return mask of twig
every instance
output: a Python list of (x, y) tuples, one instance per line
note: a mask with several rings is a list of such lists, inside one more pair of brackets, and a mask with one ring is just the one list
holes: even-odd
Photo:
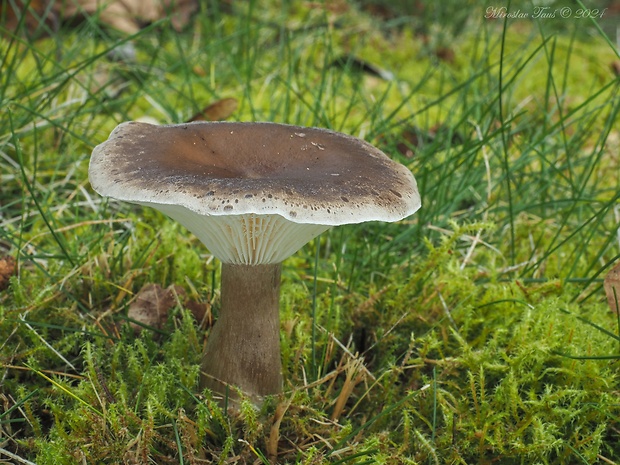
[[(476, 239), (476, 237), (469, 234), (462, 234), (460, 237), (461, 240), (465, 240), (473, 242), (477, 241), (496, 253), (501, 254), (502, 252), (496, 247), (487, 242)], [(427, 228), (444, 234), (449, 235), (453, 233), (453, 231), (443, 228), (431, 224), (427, 224)]]
[(32, 462), (18, 456), (2, 448), (0, 448), (0, 454), (3, 454), (14, 460), (27, 465), (36, 465), (36, 464)]
[[(38, 370), (42, 373), (58, 376), (62, 376), (74, 379), (81, 380), (85, 380), (86, 378), (84, 376), (57, 371), (51, 370)], [(26, 371), (32, 372), (32, 369), (28, 367), (9, 364), (2, 364), (0, 367), (7, 369)]]
[[(360, 356), (354, 354), (350, 352), (351, 351), (331, 333), (330, 332), (329, 336), (347, 355), (353, 359), (356, 359)], [(362, 364), (361, 368), (372, 380), (376, 380), (376, 377), (368, 370), (364, 364)], [(325, 329), (321, 327), (321, 329), (323, 329), (324, 330)]]
[(266, 446), (269, 461), (275, 462), (277, 460), (278, 452), (278, 445), (280, 437), (280, 426), (286, 412), (294, 399), (295, 394), (294, 392), (287, 401), (279, 403), (274, 414), (270, 430), (270, 434)]

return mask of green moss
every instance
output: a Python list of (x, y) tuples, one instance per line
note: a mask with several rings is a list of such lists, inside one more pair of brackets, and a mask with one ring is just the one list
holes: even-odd
[[(0, 252), (18, 256), (19, 272), (0, 294), (0, 440), (2, 448), (37, 463), (234, 463), (274, 461), (274, 443), (280, 463), (437, 463), (568, 464), (615, 460), (618, 456), (618, 323), (603, 301), (599, 280), (619, 255), (616, 234), (618, 85), (607, 68), (616, 55), (586, 23), (509, 22), (504, 46), (501, 91), (499, 75), (502, 23), (483, 21), (484, 4), (432, 6), (412, 14), (384, 20), (360, 4), (348, 4), (340, 14), (311, 3), (236, 5), (232, 14), (209, 10), (183, 33), (174, 33), (163, 23), (135, 38), (137, 61), (111, 62), (104, 54), (122, 44), (91, 23), (44, 40), (0, 43), (4, 56), (0, 101), (10, 116), (0, 121)], [(174, 308), (160, 331), (133, 332), (127, 323), (128, 306), (144, 284), (178, 285), (216, 317), (219, 310), (219, 264), (188, 232), (154, 210), (99, 199), (87, 186), (88, 153), (119, 121), (149, 116), (166, 123), (180, 122), (221, 97), (235, 97), (239, 103), (235, 120), (266, 120), (330, 127), (367, 138), (414, 171), (423, 197), (423, 209), (401, 223), (351, 225), (325, 233), (284, 263), (281, 310), (285, 393), (268, 400), (259, 412), (245, 401), (238, 416), (228, 416), (209, 393), (198, 388), (200, 358), (208, 328), (199, 327), (186, 308)], [(382, 79), (333, 63), (341, 55), (361, 59), (394, 73), (395, 80)], [(411, 140), (414, 133), (433, 137), (420, 145)], [(448, 47), (454, 58), (442, 60), (437, 48)], [(104, 80), (103, 88), (94, 85), (95, 73)]]

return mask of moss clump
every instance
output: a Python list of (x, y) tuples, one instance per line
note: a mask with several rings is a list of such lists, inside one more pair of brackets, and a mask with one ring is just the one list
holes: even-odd
[[(0, 76), (0, 106), (7, 111), (0, 125), (0, 257), (13, 256), (17, 266), (0, 291), (0, 457), (12, 455), (41, 464), (122, 463), (387, 463), (464, 463), (541, 464), (610, 463), (618, 458), (618, 318), (607, 310), (599, 280), (618, 257), (618, 80), (611, 70), (617, 57), (590, 22), (507, 21), (485, 20), (485, 3), (425, 4), (404, 16), (369, 9), (368, 3), (269, 2), (236, 2), (229, 10), (215, 1), (180, 34), (160, 22), (127, 40), (101, 28), (96, 18), (36, 42), (24, 30), (0, 42), (4, 63)], [(416, 216), (397, 224), (366, 224), (330, 230), (283, 264), (281, 331), (286, 391), (256, 412), (246, 401), (237, 417), (225, 414), (209, 392), (197, 388), (200, 355), (219, 305), (219, 263), (183, 229), (155, 211), (99, 199), (87, 186), (89, 152), (121, 121), (149, 117), (163, 123), (179, 123), (224, 96), (238, 100), (235, 119), (275, 121), (332, 128), (367, 139), (413, 170), (424, 204)], [(132, 301), (144, 285), (178, 286), (207, 310), (198, 323), (180, 301), (160, 326), (136, 335), (127, 322)], [(131, 39), (136, 60), (115, 61), (105, 52), (121, 50)], [(347, 65), (362, 60), (390, 72), (381, 77)]]

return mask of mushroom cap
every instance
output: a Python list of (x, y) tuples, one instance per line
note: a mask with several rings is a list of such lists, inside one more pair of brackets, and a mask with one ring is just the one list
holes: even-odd
[[(305, 241), (299, 245), (292, 245), (293, 253), (306, 242), (331, 226), (369, 221), (396, 221), (412, 214), (421, 206), (415, 178), (406, 167), (393, 161), (375, 147), (357, 138), (329, 130), (272, 123), (205, 122), (160, 126), (136, 122), (127, 122), (119, 125), (105, 142), (94, 148), (90, 162), (89, 176), (92, 187), (102, 195), (125, 201), (152, 206), (175, 218), (197, 235), (214, 254), (225, 261), (213, 248), (212, 235), (239, 236), (241, 241), (254, 241), (265, 233), (259, 224), (268, 223), (270, 231), (283, 229), (264, 219), (273, 217)], [(238, 234), (230, 229), (239, 218), (244, 225)], [(249, 223), (254, 233), (247, 240)]]

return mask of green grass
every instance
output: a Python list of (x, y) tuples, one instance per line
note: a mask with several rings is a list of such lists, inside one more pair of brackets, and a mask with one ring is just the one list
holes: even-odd
[[(18, 463), (57, 464), (102, 463), (268, 463), (555, 464), (620, 463), (619, 322), (606, 306), (601, 279), (618, 258), (620, 82), (609, 67), (619, 56), (603, 35), (614, 17), (596, 23), (588, 19), (484, 20), (486, 2), (449, 2), (414, 10), (405, 2), (391, 2), (381, 15), (361, 1), (336, 14), (309, 2), (239, 2), (229, 11), (210, 1), (185, 31), (177, 35), (165, 19), (128, 38), (107, 29), (94, 17), (36, 40), (23, 30), (5, 31), (0, 47), (0, 254), (16, 257), (19, 269), (0, 296), (0, 457)], [(424, 206), (415, 216), (395, 224), (365, 224), (334, 228), (284, 262), (281, 309), (285, 394), (267, 402), (259, 413), (246, 403), (236, 418), (224, 414), (208, 392), (198, 389), (199, 363), (206, 333), (186, 308), (176, 307), (162, 329), (133, 334), (126, 315), (133, 297), (146, 283), (180, 284), (192, 299), (208, 304), (216, 316), (219, 304), (219, 265), (190, 233), (154, 211), (99, 198), (86, 180), (90, 152), (121, 121), (149, 117), (161, 123), (183, 122), (212, 102), (228, 96), (240, 102), (232, 118), (328, 127), (364, 138), (410, 168), (417, 178)], [(359, 71), (354, 57), (393, 73), (391, 81)], [(112, 60), (130, 43), (136, 48), (136, 60)], [(413, 133), (424, 143), (411, 146)]]

